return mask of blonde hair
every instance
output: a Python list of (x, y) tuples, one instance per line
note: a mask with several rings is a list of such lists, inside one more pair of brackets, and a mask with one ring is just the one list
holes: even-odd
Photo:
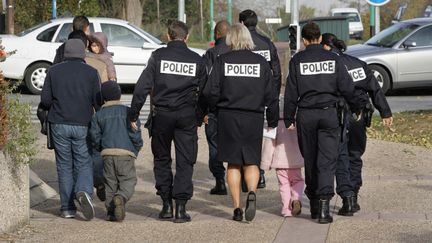
[(253, 50), (255, 46), (252, 39), (251, 35), (249, 31), (243, 24), (238, 23), (234, 24), (233, 24), (227, 34), (226, 39), (226, 44), (231, 47), (232, 50)]

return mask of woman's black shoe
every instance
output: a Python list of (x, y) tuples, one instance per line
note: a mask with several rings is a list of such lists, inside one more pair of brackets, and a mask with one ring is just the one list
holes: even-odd
[(238, 221), (242, 221), (243, 219), (243, 212), (241, 208), (236, 208), (234, 211), (233, 220)]
[(254, 219), (256, 211), (256, 194), (252, 191), (248, 194), (247, 198), (245, 212), (245, 218), (247, 221), (251, 221)]

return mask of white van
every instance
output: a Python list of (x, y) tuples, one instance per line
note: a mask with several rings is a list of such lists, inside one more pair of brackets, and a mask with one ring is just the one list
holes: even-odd
[(360, 39), (362, 38), (363, 30), (363, 26), (360, 15), (357, 9), (353, 8), (333, 8), (335, 9), (331, 9), (331, 15), (334, 16), (343, 16), (348, 18), (349, 24), (349, 32), (350, 38)]

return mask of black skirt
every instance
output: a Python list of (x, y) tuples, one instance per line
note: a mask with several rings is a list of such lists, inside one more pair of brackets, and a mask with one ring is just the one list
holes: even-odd
[(220, 109), (218, 113), (218, 140), (217, 138), (218, 146), (218, 154), (217, 156), (219, 161), (227, 162), (228, 164), (243, 165), (259, 165), (261, 160), (261, 155), (263, 135), (264, 113)]

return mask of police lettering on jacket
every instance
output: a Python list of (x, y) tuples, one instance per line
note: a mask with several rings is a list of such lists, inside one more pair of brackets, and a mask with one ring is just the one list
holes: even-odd
[(196, 73), (196, 63), (187, 63), (171, 61), (161, 60), (160, 73), (167, 74), (179, 75), (186, 76), (190, 76), (195, 77)]
[(237, 64), (225, 63), (224, 67), (225, 71), (225, 76), (250, 77), (260, 77), (260, 64)]
[(256, 50), (258, 51), (253, 51), (253, 52), (262, 56), (269, 62), (271, 61), (271, 55), (270, 50)]
[(300, 71), (301, 75), (310, 75), (327, 74), (331, 74), (335, 73), (335, 61), (333, 60), (328, 60), (326, 61), (318, 62), (300, 63)]
[(357, 69), (352, 69), (348, 71), (348, 72), (352, 78), (353, 81), (356, 82), (364, 80), (367, 77), (364, 69), (362, 68), (355, 68)]

